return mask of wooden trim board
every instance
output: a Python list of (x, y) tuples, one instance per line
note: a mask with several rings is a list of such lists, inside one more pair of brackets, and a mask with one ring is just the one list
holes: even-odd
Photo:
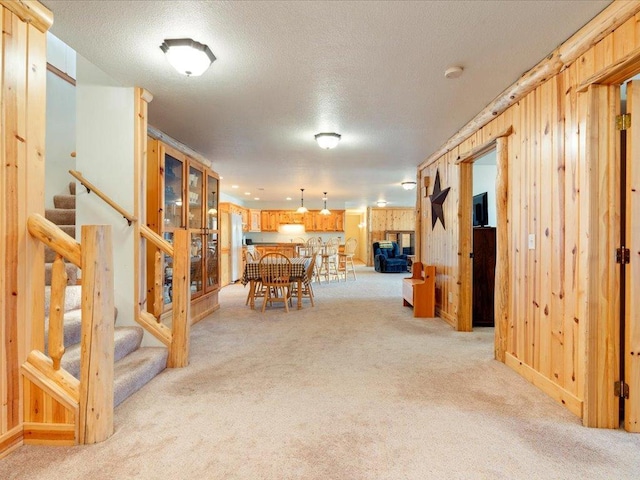
[(511, 354), (507, 352), (505, 355), (505, 364), (511, 368), (531, 383), (558, 402), (565, 406), (578, 417), (582, 418), (583, 406), (583, 401), (562, 388), (538, 372), (521, 361)]

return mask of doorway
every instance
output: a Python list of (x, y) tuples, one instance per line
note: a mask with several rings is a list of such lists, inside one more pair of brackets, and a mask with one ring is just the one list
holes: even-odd
[(472, 242), (473, 261), (472, 276), (472, 327), (494, 327), (494, 305), (496, 254), (496, 202), (495, 198), (497, 170), (496, 157), (496, 150), (494, 149), (474, 160), (472, 171), (472, 223), (473, 227)]

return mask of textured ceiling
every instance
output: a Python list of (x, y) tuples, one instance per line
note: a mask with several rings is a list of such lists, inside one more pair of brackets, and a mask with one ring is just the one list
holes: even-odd
[[(260, 202), (245, 202), (258, 208), (286, 206), (285, 197), (290, 195), (297, 206), (303, 186), (307, 208), (321, 208), (322, 191), (328, 191), (329, 208), (357, 208), (374, 205), (377, 199), (387, 200), (390, 206), (413, 206), (416, 193), (403, 191), (399, 182), (415, 179), (417, 165), (514, 81), (604, 8), (610, 1), (452, 1), (394, 2), (372, 1), (345, 2), (197, 1), (43, 1), (54, 13), (52, 32), (82, 55), (124, 85), (144, 87), (155, 96), (149, 108), (150, 124), (208, 157), (224, 178), (222, 191), (245, 201), (259, 195)], [(202, 77), (182, 77), (169, 65), (159, 47), (164, 39), (190, 37), (209, 46), (218, 59)], [(312, 136), (322, 130), (342, 133), (342, 141), (334, 150), (320, 150)], [(463, 76), (454, 80), (444, 79), (445, 68), (454, 65), (465, 67)]]

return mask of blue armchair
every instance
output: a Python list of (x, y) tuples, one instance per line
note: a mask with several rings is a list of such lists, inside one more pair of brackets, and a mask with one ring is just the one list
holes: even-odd
[(406, 254), (401, 254), (398, 244), (396, 242), (388, 241), (382, 241), (380, 242), (374, 242), (373, 245), (374, 265), (375, 271), (385, 273), (406, 273), (408, 269), (408, 263)]

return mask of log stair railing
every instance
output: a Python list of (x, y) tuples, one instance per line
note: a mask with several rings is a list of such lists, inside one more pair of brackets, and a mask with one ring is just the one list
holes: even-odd
[[(77, 242), (54, 224), (38, 214), (31, 214), (27, 222), (28, 232), (36, 239), (44, 243), (56, 252), (52, 275), (48, 347), (49, 356), (37, 348), (31, 351), (20, 369), (31, 392), (35, 389), (56, 405), (55, 409), (65, 408), (64, 421), (59, 421), (60, 413), (47, 418), (44, 405), (25, 406), (25, 424), (35, 437), (57, 439), (63, 444), (88, 444), (100, 442), (112, 435), (113, 431), (114, 310), (113, 305), (113, 273), (111, 241), (111, 227), (103, 225), (85, 225), (81, 231), (81, 243)], [(82, 301), (81, 368), (79, 381), (60, 366), (64, 351), (64, 330), (63, 319), (67, 278), (65, 266), (65, 259), (82, 269)], [(40, 319), (35, 325), (44, 325), (44, 319)]]
[[(76, 170), (69, 170), (70, 174), (75, 178), (86, 188), (88, 193), (94, 193), (126, 219), (130, 226), (136, 224), (141, 238), (151, 243), (156, 250), (153, 276), (145, 281), (154, 283), (156, 293), (153, 304), (153, 312), (162, 312), (162, 255), (165, 254), (173, 258), (173, 293), (171, 328), (162, 323), (160, 313), (156, 316), (145, 309), (142, 302), (137, 304), (136, 321), (169, 349), (167, 368), (180, 368), (188, 365), (189, 351), (189, 318), (190, 296), (190, 232), (186, 230), (177, 230), (174, 234), (174, 241), (173, 245), (145, 225), (141, 224), (136, 217), (127, 211)], [(141, 285), (136, 285), (137, 291), (142, 291)]]

